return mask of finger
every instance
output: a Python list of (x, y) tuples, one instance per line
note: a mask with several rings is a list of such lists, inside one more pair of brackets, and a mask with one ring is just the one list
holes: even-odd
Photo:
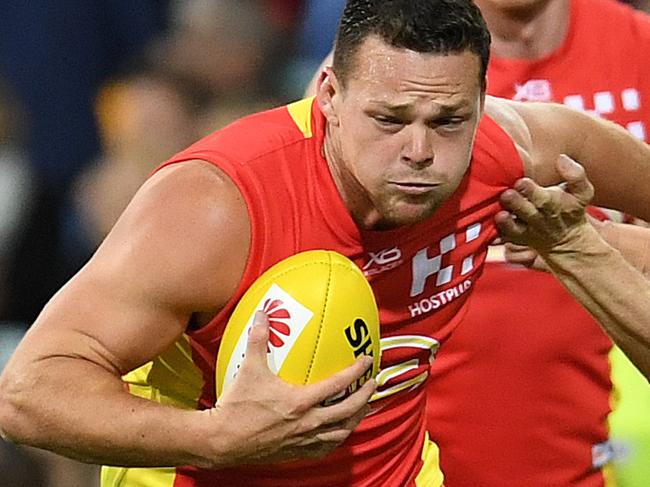
[(505, 257), (508, 262), (515, 264), (523, 265), (529, 267), (533, 265), (538, 255), (536, 251), (528, 247), (516, 245), (511, 243), (507, 243), (505, 249)]
[(358, 422), (369, 413), (370, 409), (368, 403), (376, 388), (376, 384), (374, 380), (370, 380), (352, 394), (340, 402), (327, 406), (320, 406), (312, 410), (320, 425), (330, 425), (349, 420), (351, 418), (358, 417)]
[(527, 250), (531, 250), (531, 248), (530, 247), (526, 245), (522, 245), (514, 243), (509, 242), (505, 244), (505, 246), (506, 250), (514, 253), (517, 252), (522, 252)]
[(592, 184), (587, 178), (586, 173), (582, 165), (581, 165), (566, 155), (562, 154), (557, 161), (556, 166), (559, 173), (566, 183), (566, 191), (574, 196), (584, 205), (588, 204), (594, 196), (594, 189)]
[(311, 401), (319, 404), (331, 397), (336, 395), (345, 390), (352, 384), (367, 373), (373, 362), (372, 357), (364, 355), (357, 359), (353, 364), (328, 378), (311, 385), (305, 387), (305, 392)]
[(517, 192), (532, 203), (537, 208), (547, 208), (551, 202), (551, 195), (547, 189), (540, 186), (530, 179), (528, 178), (522, 178), (515, 183), (514, 188)]
[(518, 241), (523, 236), (527, 229), (525, 223), (516, 220), (510, 212), (506, 211), (499, 211), (495, 217), (495, 223), (503, 239), (509, 241)]
[(530, 222), (533, 220), (538, 220), (540, 217), (538, 208), (536, 206), (517, 190), (510, 189), (503, 192), (501, 196), (501, 204), (507, 209), (525, 222)]
[(253, 322), (249, 332), (244, 361), (241, 367), (255, 365), (260, 366), (262, 365), (268, 368), (267, 351), (269, 336), (269, 324), (267, 315), (261, 311), (256, 311)]
[(369, 407), (366, 406), (351, 416), (335, 423), (325, 423), (312, 432), (313, 436), (320, 441), (325, 442), (332, 442), (341, 443), (350, 435), (368, 413)]

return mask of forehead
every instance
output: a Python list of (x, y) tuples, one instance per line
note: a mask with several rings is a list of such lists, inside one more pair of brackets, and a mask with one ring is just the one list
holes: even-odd
[(549, 3), (552, 0), (475, 0), (475, 2), (483, 12), (484, 12), (490, 9), (505, 10), (539, 9)]
[(479, 56), (469, 51), (455, 54), (421, 53), (402, 48), (390, 46), (376, 36), (368, 36), (357, 51), (354, 67), (348, 74), (346, 90), (353, 92), (358, 96), (376, 98), (392, 103), (406, 102), (410, 99), (417, 98), (441, 100), (446, 99), (453, 103), (470, 102), (476, 100), (481, 88), (480, 77), (480, 61)]

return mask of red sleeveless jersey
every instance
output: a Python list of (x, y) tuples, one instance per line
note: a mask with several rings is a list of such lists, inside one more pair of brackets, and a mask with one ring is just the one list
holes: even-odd
[[(283, 258), (308, 249), (332, 249), (349, 257), (365, 272), (376, 295), (380, 312), (382, 359), (378, 390), (373, 399), (376, 412), (364, 419), (348, 441), (323, 460), (268, 466), (251, 466), (214, 471), (178, 467), (173, 474), (175, 487), (228, 485), (233, 486), (388, 486), (433, 485), (416, 479), (423, 466), (425, 394), (423, 386), (439, 344), (447, 339), (462, 315), (467, 298), (484, 263), (488, 244), (495, 236), (494, 214), (499, 210), (498, 195), (522, 175), (522, 164), (511, 140), (494, 121), (485, 117), (480, 124), (470, 167), (459, 188), (433, 216), (421, 223), (389, 231), (362, 231), (356, 227), (337, 190), (322, 154), (325, 120), (313, 98), (274, 110), (251, 116), (209, 136), (173, 158), (167, 165), (197, 158), (215, 164), (236, 183), (246, 202), (251, 220), (252, 242), (246, 270), (237, 292), (225, 309), (201, 330), (188, 333), (180, 347), (188, 352), (193, 368), (183, 380), (199, 388), (194, 399), (171, 397), (187, 407), (210, 408), (215, 402), (215, 363), (219, 342), (230, 313), (240, 297), (261, 273)], [(146, 373), (147, 386), (169, 396), (180, 395), (179, 375), (168, 371), (173, 360), (157, 360)]]
[[(465, 319), (437, 358), (429, 385), (428, 422), (432, 436), (440, 447), (442, 467), (449, 487), (604, 486), (605, 480), (601, 467), (612, 460), (611, 444), (607, 444), (611, 386), (608, 356), (612, 342), (582, 307), (564, 290), (552, 275), (490, 261), (475, 290)], [(569, 31), (562, 46), (546, 58), (535, 61), (493, 58), (488, 71), (488, 90), (491, 94), (526, 101), (557, 101), (618, 122), (642, 139), (650, 126), (650, 22), (645, 15), (611, 0), (572, 0)]]

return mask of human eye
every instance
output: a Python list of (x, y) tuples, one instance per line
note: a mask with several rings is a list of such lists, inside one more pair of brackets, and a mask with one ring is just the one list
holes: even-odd
[(434, 120), (431, 125), (435, 128), (443, 131), (447, 131), (451, 132), (459, 130), (463, 127), (465, 122), (467, 121), (467, 117), (459, 116), (452, 116), (448, 117), (445, 117)]
[(389, 128), (394, 129), (403, 125), (403, 121), (396, 117), (391, 115), (379, 114), (375, 114), (371, 117), (377, 124), (384, 128)]

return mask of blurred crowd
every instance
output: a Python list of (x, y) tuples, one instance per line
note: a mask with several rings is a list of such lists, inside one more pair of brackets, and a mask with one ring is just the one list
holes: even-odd
[[(313, 19), (327, 2), (292, 0), (126, 0), (107, 2), (62, 1), (2, 2), (3, 25), (0, 31), (0, 200), (3, 208), (0, 225), (0, 321), (28, 325), (53, 293), (88, 258), (149, 172), (167, 158), (194, 140), (245, 114), (301, 97), (305, 76), (309, 77), (331, 44), (331, 35), (323, 36), (323, 30), (333, 31), (338, 11), (333, 13), (329, 30)], [(313, 39), (306, 31), (311, 29), (323, 38), (324, 48), (311, 42), (304, 50), (302, 39)]]
[[(244, 115), (300, 98), (308, 81), (331, 48), (335, 29), (345, 0), (113, 0), (105, 3), (74, 0), (17, 2), (0, 0), (0, 223), (0, 370), (15, 346), (48, 299), (87, 260), (149, 173), (161, 162), (199, 138)], [(96, 470), (56, 461), (46, 455), (5, 445), (0, 451), (0, 484), (11, 486), (83, 486), (96, 484)], [(650, 1), (627, 1), (650, 11)]]

